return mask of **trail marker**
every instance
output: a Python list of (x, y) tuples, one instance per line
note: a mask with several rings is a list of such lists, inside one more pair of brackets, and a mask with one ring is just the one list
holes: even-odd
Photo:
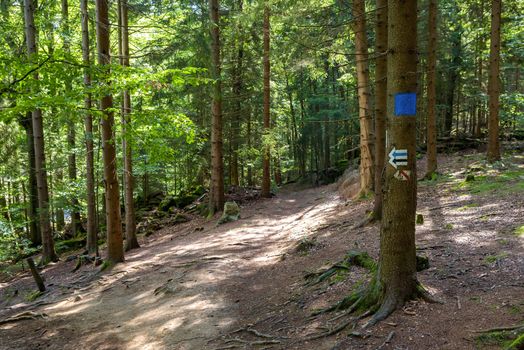
[(417, 102), (417, 97), (416, 93), (399, 93), (394, 95), (394, 101), (395, 102), (394, 109), (394, 116), (416, 116)]
[(411, 171), (407, 170), (399, 170), (395, 173), (394, 177), (399, 180), (404, 181), (409, 181), (411, 176)]
[(408, 161), (408, 151), (406, 150), (396, 150), (396, 148), (393, 148), (389, 154), (389, 163), (396, 169), (398, 169), (398, 166), (407, 166), (408, 164), (407, 159)]

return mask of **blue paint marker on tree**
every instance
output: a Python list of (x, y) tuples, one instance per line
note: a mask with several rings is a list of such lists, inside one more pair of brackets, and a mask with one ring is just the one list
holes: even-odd
[(416, 93), (399, 93), (394, 95), (395, 102), (395, 106), (394, 110), (395, 116), (416, 116), (417, 97)]

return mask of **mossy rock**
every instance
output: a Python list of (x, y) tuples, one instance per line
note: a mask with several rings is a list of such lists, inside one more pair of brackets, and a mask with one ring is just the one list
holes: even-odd
[(423, 225), (424, 223), (424, 218), (422, 214), (417, 214), (416, 217), (416, 224), (419, 225)]
[(78, 237), (71, 239), (67, 240), (59, 241), (55, 244), (55, 249), (58, 254), (60, 254), (64, 252), (72, 250), (79, 249), (85, 246), (86, 242), (86, 237)]
[(313, 240), (306, 238), (302, 238), (297, 245), (294, 250), (295, 252), (301, 255), (307, 255), (310, 250), (316, 246), (316, 242)]
[(240, 208), (236, 202), (226, 202), (224, 206), (224, 209), (222, 217), (219, 220), (217, 224), (220, 225), (225, 223), (239, 220), (240, 216)]
[(465, 179), (466, 182), (471, 182), (475, 181), (475, 175), (473, 174), (468, 174)]
[(176, 206), (176, 197), (172, 196), (166, 196), (160, 203), (158, 207), (159, 211), (166, 212), (167, 210), (168, 212), (171, 207)]

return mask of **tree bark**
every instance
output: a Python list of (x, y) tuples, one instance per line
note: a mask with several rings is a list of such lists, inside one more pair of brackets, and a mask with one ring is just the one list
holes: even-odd
[[(69, 180), (74, 184), (77, 180), (77, 171), (75, 147), (76, 147), (76, 139), (75, 120), (73, 115), (69, 115), (67, 123), (67, 141), (69, 150), (68, 159), (68, 174)], [(62, 0), (62, 14), (64, 41), (64, 50), (66, 54), (70, 55), (70, 41), (69, 37), (70, 35), (68, 1), (66, 0)], [(71, 214), (71, 227), (73, 235), (75, 237), (80, 230), (81, 232), (81, 221), (79, 209), (79, 202), (74, 193), (70, 201), (72, 209)], [(71, 80), (67, 76), (65, 83), (66, 94), (71, 92), (72, 88)]]
[[(264, 131), (265, 135), (269, 135), (271, 126), (270, 123), (270, 10), (268, 0), (264, 0), (263, 39), (263, 89), (264, 93), (263, 100), (263, 117)], [(264, 145), (263, 166), (263, 174), (261, 194), (262, 197), (267, 198), (271, 197), (270, 189), (271, 185), (270, 168), (270, 161), (271, 157), (270, 152), (270, 145)]]
[(355, 39), (356, 61), (357, 73), (358, 95), (360, 130), (360, 195), (366, 195), (373, 189), (373, 185), (372, 126), (370, 103), (368, 55), (368, 42), (366, 30), (365, 9), (365, 0), (353, 0), (353, 11)]
[[(124, 183), (125, 191), (124, 195), (125, 201), (125, 235), (126, 239), (125, 246), (126, 251), (140, 247), (136, 235), (136, 226), (134, 202), (134, 183), (132, 157), (132, 149), (129, 140), (128, 130), (131, 123), (131, 97), (129, 91), (125, 90), (123, 94), (122, 122), (123, 140), (124, 168)], [(128, 0), (118, 0), (121, 26), (121, 65), (125, 67), (130, 67), (129, 52), (128, 8)]]
[[(39, 108), (32, 112), (32, 120), (35, 156), (35, 174), (36, 174), (39, 209), (39, 219), (42, 242), (42, 257), (41, 264), (58, 261), (58, 257), (55, 251), (49, 215), (49, 193), (47, 179), (45, 156), (44, 133), (42, 112)], [(26, 39), (27, 51), (30, 62), (38, 62), (38, 53), (36, 39), (36, 29), (34, 19), (34, 13), (36, 6), (33, 0), (24, 0), (25, 35)], [(34, 75), (34, 80), (39, 80), (38, 71)]]
[(430, 0), (429, 5), (428, 18), (429, 40), (428, 53), (429, 51), (427, 74), (428, 113), (427, 120), (428, 125), (427, 128), (427, 161), (426, 178), (431, 178), (433, 174), (437, 171), (437, 152), (436, 113), (436, 60), (437, 38), (437, 0)]
[(29, 203), (28, 212), (29, 224), (28, 222), (29, 230), (29, 237), (33, 246), (39, 246), (42, 242), (40, 228), (38, 224), (38, 192), (37, 188), (35, 154), (33, 129), (32, 120), (32, 113), (28, 111), (25, 115), (20, 117), (19, 121), (20, 125), (25, 129), (26, 136), (28, 159), (28, 191)]
[(489, 98), (489, 111), (488, 134), (488, 143), (487, 158), (489, 162), (500, 160), (499, 123), (500, 89), (500, 78), (499, 74), (500, 70), (500, 42), (501, 20), (501, 6), (502, 0), (492, 0), (491, 27), (491, 37), (490, 52), (488, 92)]
[[(120, 208), (119, 189), (116, 167), (116, 157), (115, 142), (113, 133), (114, 115), (112, 111), (113, 105), (112, 96), (109, 94), (101, 98), (100, 107), (104, 114), (102, 118), (102, 132), (103, 154), (105, 193), (107, 237), (107, 261), (112, 264), (124, 261), (124, 254), (122, 234), (122, 228)], [(106, 65), (103, 84), (110, 85), (109, 75), (110, 53), (109, 30), (108, 5), (108, 0), (96, 0), (96, 18), (98, 62), (103, 68)]]
[[(96, 203), (95, 188), (94, 165), (94, 146), (93, 123), (93, 117), (90, 111), (92, 107), (91, 93), (87, 92), (84, 99), (84, 106), (86, 110), (85, 120), (84, 118), (85, 132), (86, 162), (86, 183), (87, 205), (87, 243), (86, 248), (89, 254), (98, 255), (98, 232), (96, 222)], [(82, 39), (82, 49), (83, 63), (86, 67), (90, 65), (89, 19), (88, 12), (88, 0), (80, 0), (81, 17)], [(87, 89), (91, 84), (91, 77), (88, 69), (84, 69), (84, 84)]]
[(220, 46), (220, 29), (219, 0), (209, 0), (210, 25), (211, 47), (212, 58), (211, 71), (214, 82), (213, 86), (212, 99), (211, 152), (211, 164), (212, 162), (209, 211), (211, 215), (218, 211), (223, 210), (225, 198), (224, 194), (223, 135), (222, 106), (222, 96)]
[[(374, 321), (383, 319), (394, 310), (400, 307), (408, 300), (418, 295), (420, 290), (416, 275), (415, 224), (417, 189), (416, 162), (416, 117), (406, 114), (396, 115), (395, 110), (396, 95), (402, 93), (416, 93), (417, 65), (417, 0), (407, 0), (403, 1), (388, 1), (388, 79), (387, 83), (388, 105), (388, 116), (386, 148), (389, 153), (394, 150), (407, 152), (407, 165), (397, 164), (397, 168), (390, 164), (386, 166), (385, 179), (384, 204), (380, 240), (380, 253), (378, 275), (378, 282), (381, 288), (381, 306), (374, 317)], [(400, 171), (406, 174), (405, 178), (398, 176)]]
[(376, 18), (376, 51), (378, 56), (376, 60), (375, 81), (375, 171), (374, 175), (375, 179), (374, 188), (375, 193), (373, 215), (376, 220), (380, 220), (382, 216), (383, 196), (383, 175), (385, 163), (385, 130), (387, 111), (387, 54), (388, 36), (387, 29), (388, 23), (387, 4), (387, 0), (377, 0), (376, 7), (377, 7)]

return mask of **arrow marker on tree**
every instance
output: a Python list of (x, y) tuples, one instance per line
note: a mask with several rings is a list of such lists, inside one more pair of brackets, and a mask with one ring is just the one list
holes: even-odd
[(400, 166), (406, 166), (408, 165), (407, 161), (408, 157), (408, 151), (406, 150), (396, 150), (396, 148), (393, 148), (389, 154), (389, 163), (396, 169)]

